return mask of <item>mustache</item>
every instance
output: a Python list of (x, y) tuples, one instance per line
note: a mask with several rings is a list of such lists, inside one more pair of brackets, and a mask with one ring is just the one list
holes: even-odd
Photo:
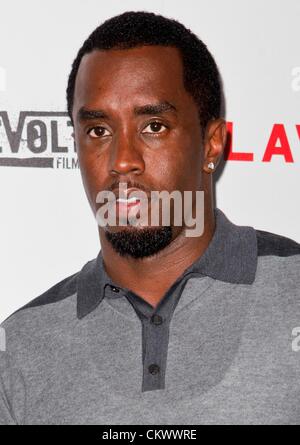
[(138, 189), (144, 192), (149, 193), (151, 192), (151, 189), (146, 188), (145, 186), (135, 181), (129, 180), (131, 181), (115, 181), (108, 189), (109, 191), (113, 191), (116, 189), (118, 189), (120, 184), (126, 184), (126, 188), (129, 189), (131, 188)]

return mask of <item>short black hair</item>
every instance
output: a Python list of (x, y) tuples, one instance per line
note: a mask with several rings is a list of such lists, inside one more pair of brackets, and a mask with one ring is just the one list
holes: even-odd
[(199, 117), (202, 130), (206, 128), (207, 123), (212, 119), (220, 118), (222, 106), (222, 85), (220, 75), (215, 60), (205, 45), (193, 32), (177, 21), (151, 12), (141, 11), (128, 11), (105, 21), (90, 34), (81, 47), (72, 65), (68, 80), (67, 92), (67, 103), (68, 113), (73, 124), (72, 113), (76, 77), (82, 57), (95, 49), (103, 50), (116, 49), (127, 49), (147, 45), (157, 45), (177, 47), (182, 57), (184, 82), (185, 89), (194, 99), (199, 111)]

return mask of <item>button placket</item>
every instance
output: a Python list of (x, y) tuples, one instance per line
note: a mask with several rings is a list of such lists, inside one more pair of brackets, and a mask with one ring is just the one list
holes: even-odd
[(155, 363), (151, 364), (148, 368), (148, 369), (150, 373), (150, 374), (155, 375), (159, 373), (160, 371), (160, 367), (156, 364)]
[(146, 391), (159, 389), (163, 389), (165, 384), (165, 374), (166, 358), (168, 343), (168, 325), (163, 317), (158, 314), (154, 314), (143, 321), (144, 327), (144, 333), (146, 342), (145, 347), (145, 353), (143, 365), (143, 381), (142, 390)]
[(153, 316), (152, 314), (150, 321), (151, 319), (151, 323), (157, 326), (161, 325), (163, 322), (163, 318), (158, 314), (154, 314)]

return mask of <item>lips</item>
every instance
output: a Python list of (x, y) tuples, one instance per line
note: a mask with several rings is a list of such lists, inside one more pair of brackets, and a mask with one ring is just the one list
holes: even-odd
[(116, 210), (118, 215), (122, 217), (123, 217), (128, 214), (128, 211), (133, 208), (135, 207), (139, 208), (140, 207), (140, 203), (138, 200), (130, 201), (121, 201), (117, 200), (116, 205)]
[(134, 197), (127, 198), (123, 199), (125, 198), (119, 198), (118, 197), (117, 202), (121, 204), (125, 204), (129, 205), (134, 204), (140, 201), (138, 198), (133, 196)]
[(113, 192), (116, 198), (117, 202), (131, 204), (129, 203), (133, 203), (136, 201), (142, 201), (146, 199), (144, 198), (148, 198), (148, 197), (147, 193), (139, 189), (134, 188), (130, 188), (125, 190), (124, 189), (118, 190), (120, 189), (114, 189)]
[(116, 189), (112, 190), (116, 198), (115, 202), (117, 215), (120, 217), (125, 218), (129, 215), (129, 210), (136, 207), (137, 211), (140, 211), (142, 207), (148, 207), (148, 197), (147, 193), (139, 189), (135, 188), (131, 188), (127, 189), (121, 187)]

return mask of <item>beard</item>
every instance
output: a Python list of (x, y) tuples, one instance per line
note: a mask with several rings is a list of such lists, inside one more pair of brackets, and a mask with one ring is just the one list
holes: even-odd
[(162, 227), (149, 228), (149, 227), (140, 229), (132, 228), (129, 230), (122, 230), (115, 232), (105, 231), (105, 236), (117, 253), (124, 257), (129, 256), (136, 259), (141, 258), (148, 257), (157, 253), (166, 247), (171, 243), (173, 231), (171, 226), (160, 226)]

